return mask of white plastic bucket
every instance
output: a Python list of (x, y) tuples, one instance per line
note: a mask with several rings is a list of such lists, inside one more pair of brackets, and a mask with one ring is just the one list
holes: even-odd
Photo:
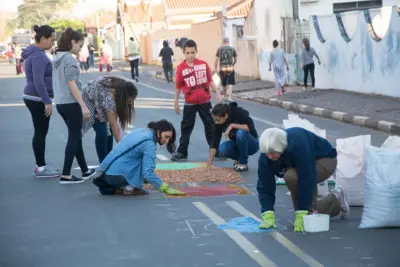
[(329, 231), (330, 225), (330, 217), (329, 215), (321, 214), (314, 214), (310, 215), (307, 215), (303, 217), (304, 227), (305, 232), (309, 232), (313, 233), (318, 232), (324, 232)]

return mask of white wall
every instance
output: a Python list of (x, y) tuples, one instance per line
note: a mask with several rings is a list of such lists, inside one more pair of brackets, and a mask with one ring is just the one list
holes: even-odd
[[(363, 12), (353, 13), (353, 18), (347, 15), (346, 21), (356, 22), (356, 26), (344, 22), (344, 27), (351, 40), (350, 42), (346, 42), (338, 29), (335, 16), (318, 16), (320, 30), (325, 41), (323, 44), (318, 37), (314, 25), (310, 22), (311, 45), (315, 48), (321, 59), (321, 65), (316, 65), (316, 88), (327, 89), (333, 88), (364, 93), (373, 93), (396, 97), (400, 97), (400, 92), (398, 78), (400, 71), (400, 18), (396, 6), (391, 9), (390, 22), (387, 29), (382, 30), (386, 33), (381, 41), (376, 41), (371, 38)], [(382, 19), (379, 25), (383, 25), (388, 20), (387, 11), (382, 11), (380, 15)], [(374, 19), (372, 13), (370, 18)]]
[[(362, 0), (298, 0), (300, 4), (299, 5), (299, 17), (306, 20), (312, 15), (329, 15), (333, 14), (333, 3), (338, 3), (358, 1), (364, 1)], [(383, 0), (383, 6), (392, 6), (400, 4), (400, 0)]]
[(237, 18), (235, 19), (228, 19), (227, 22), (226, 36), (230, 39), (231, 43), (231, 45), (233, 44), (232, 40), (236, 38), (236, 33), (233, 33), (233, 25), (242, 26), (243, 26), (245, 22), (245, 18)]

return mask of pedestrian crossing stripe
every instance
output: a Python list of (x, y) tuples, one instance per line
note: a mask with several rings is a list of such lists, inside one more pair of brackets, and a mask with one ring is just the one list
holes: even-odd
[[(276, 185), (286, 185), (285, 180), (283, 178), (280, 178), (276, 179)], [(328, 184), (331, 185), (335, 185), (336, 183), (334, 179), (333, 178), (329, 178), (328, 180)]]

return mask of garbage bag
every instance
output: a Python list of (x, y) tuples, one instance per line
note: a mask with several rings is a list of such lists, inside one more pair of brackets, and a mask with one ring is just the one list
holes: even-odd
[(398, 136), (389, 136), (382, 145), (381, 147), (385, 148), (394, 149), (399, 149), (400, 151), (400, 137)]
[(400, 157), (400, 150), (385, 148), (380, 148), (371, 146), (367, 146), (365, 153), (366, 164), (367, 168), (365, 182), (365, 192), (364, 207), (361, 222), (358, 228), (400, 227), (400, 173), (399, 169)]
[(346, 190), (349, 204), (351, 206), (364, 206), (364, 187), (366, 171), (365, 156), (365, 148), (371, 144), (371, 135), (362, 135), (353, 137), (336, 140), (336, 149), (338, 154), (337, 158), (338, 162), (336, 173), (336, 186), (340, 185)]

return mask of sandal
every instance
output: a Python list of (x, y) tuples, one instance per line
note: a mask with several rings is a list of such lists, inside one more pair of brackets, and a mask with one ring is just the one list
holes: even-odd
[(239, 165), (235, 166), (235, 171), (238, 172), (243, 172), (248, 171), (249, 167), (248, 169), (248, 166), (242, 165)]

